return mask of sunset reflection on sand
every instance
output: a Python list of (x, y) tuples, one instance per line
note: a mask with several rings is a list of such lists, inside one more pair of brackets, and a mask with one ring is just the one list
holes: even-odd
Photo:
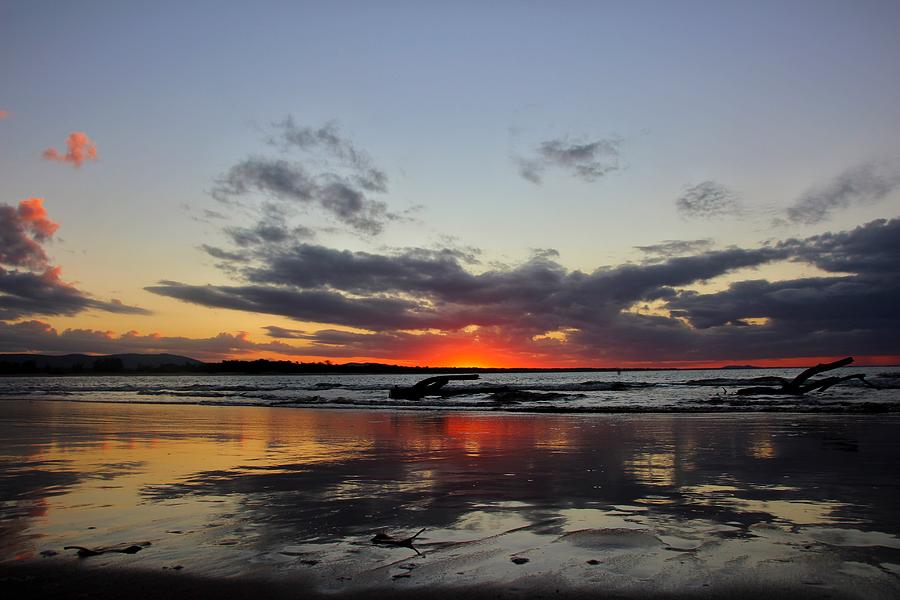
[[(458, 571), (486, 581), (500, 581), (534, 572), (555, 573), (577, 587), (590, 581), (580, 567), (588, 559), (605, 560), (610, 583), (629, 576), (639, 555), (642, 569), (664, 574), (679, 554), (707, 565), (714, 580), (722, 556), (753, 550), (761, 557), (839, 559), (851, 547), (855, 559), (887, 573), (897, 561), (890, 555), (900, 527), (896, 511), (896, 483), (888, 474), (900, 451), (888, 420), (778, 415), (704, 416), (534, 415), (91, 404), (53, 402), (5, 403), (2, 408), (3, 561), (75, 560), (60, 549), (65, 545), (104, 546), (124, 543), (151, 542), (139, 555), (110, 557), (105, 564), (157, 569), (177, 564), (214, 577), (260, 571), (281, 576), (296, 569), (315, 572), (324, 588), (342, 587), (369, 577), (394, 577), (393, 561), (404, 557), (424, 561), (418, 579), (435, 578), (447, 560), (466, 563)], [(422, 530), (418, 553), (370, 545), (373, 533)], [(857, 533), (827, 538), (832, 527)], [(529, 559), (521, 568), (509, 559), (520, 555)], [(464, 557), (483, 556), (477, 569)], [(694, 576), (680, 570), (677, 576), (688, 582)]]

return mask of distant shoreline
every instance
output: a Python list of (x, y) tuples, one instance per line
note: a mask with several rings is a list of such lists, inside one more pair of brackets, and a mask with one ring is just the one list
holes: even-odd
[[(0, 354), (0, 376), (83, 375), (97, 376), (108, 375), (177, 375), (181, 374), (202, 375), (389, 375), (453, 373), (557, 373), (578, 372), (591, 373), (667, 371), (720, 371), (757, 370), (771, 368), (801, 369), (811, 365), (780, 367), (769, 367), (749, 364), (712, 367), (684, 367), (664, 366), (642, 367), (481, 367), (411, 366), (381, 363), (354, 363), (334, 364), (328, 361), (318, 362), (301, 362), (260, 359), (254, 360), (227, 360), (214, 363), (171, 354), (135, 354), (93, 355), (79, 354), (57, 355), (19, 354)], [(857, 364), (856, 367), (896, 368), (900, 365), (869, 365)]]
[[(806, 366), (771, 367), (749, 366), (725, 367), (671, 367), (649, 368), (474, 368), (448, 367), (399, 367), (395, 369), (323, 370), (284, 371), (274, 370), (228, 370), (176, 369), (105, 371), (44, 370), (28, 371), (0, 372), (0, 377), (73, 377), (172, 376), (183, 375), (206, 376), (273, 376), (277, 375), (314, 376), (391, 375), (423, 375), (450, 373), (477, 373), (481, 374), (500, 373), (613, 373), (696, 371), (731, 371), (779, 369), (803, 370)], [(898, 369), (900, 365), (859, 365), (855, 368), (871, 368)]]

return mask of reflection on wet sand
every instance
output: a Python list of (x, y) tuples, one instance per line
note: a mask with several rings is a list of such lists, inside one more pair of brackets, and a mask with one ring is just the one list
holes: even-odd
[[(840, 593), (863, 589), (871, 597), (897, 595), (900, 558), (898, 488), (893, 472), (900, 453), (896, 418), (765, 415), (718, 416), (512, 415), (217, 407), (4, 402), (0, 408), (1, 560), (48, 561), (75, 560), (70, 556), (40, 557), (42, 551), (59, 551), (65, 545), (101, 546), (148, 541), (152, 545), (136, 556), (111, 556), (104, 564), (157, 569), (177, 565), (215, 577), (259, 572), (274, 577), (314, 573), (324, 590), (371, 584), (452, 586), (486, 582), (514, 582), (530, 575), (576, 587), (592, 586), (623, 593), (662, 588), (680, 591), (763, 577), (793, 585), (806, 580)], [(425, 527), (414, 551), (369, 544), (373, 532), (411, 533)]]

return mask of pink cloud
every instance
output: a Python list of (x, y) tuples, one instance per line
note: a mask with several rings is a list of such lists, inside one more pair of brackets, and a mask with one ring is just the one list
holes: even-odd
[(59, 224), (49, 219), (42, 198), (33, 197), (20, 201), (17, 206), (0, 203), (0, 321), (7, 321), (31, 315), (73, 315), (88, 310), (99, 310), (122, 314), (150, 314), (146, 310), (117, 301), (107, 301), (101, 300), (63, 280), (61, 267), (51, 264), (43, 246), (58, 230)]
[(98, 160), (98, 155), (96, 147), (84, 132), (73, 132), (68, 137), (66, 141), (67, 151), (64, 155), (55, 149), (50, 147), (43, 152), (43, 157), (48, 160), (54, 160), (71, 164), (78, 169), (85, 160)]
[(43, 199), (38, 197), (34, 197), (20, 201), (17, 211), (20, 220), (30, 228), (36, 240), (42, 241), (51, 237), (59, 227), (58, 223), (52, 221), (47, 218), (47, 212), (43, 204)]
[(9, 113), (8, 111), (4, 109), (0, 109), (0, 120), (6, 119), (9, 115)]
[(43, 205), (43, 199), (35, 197), (20, 201), (17, 207), (0, 203), (0, 263), (18, 267), (25, 267), (37, 270), (44, 270), (48, 265), (48, 258), (41, 244), (50, 239), (60, 225), (48, 219), (46, 210)]

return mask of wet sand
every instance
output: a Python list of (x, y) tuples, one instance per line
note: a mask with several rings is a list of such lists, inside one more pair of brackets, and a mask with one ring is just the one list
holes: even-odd
[[(547, 596), (679, 597), (768, 596), (859, 598), (900, 598), (900, 479), (895, 475), (900, 453), (900, 418), (893, 416), (754, 414), (672, 415), (542, 415), (70, 403), (8, 400), (0, 403), (0, 576), (4, 589), (40, 597), (80, 591), (98, 597), (210, 596), (215, 595), (291, 597), (321, 594), (353, 597), (389, 591), (412, 596), (524, 597)], [(67, 544), (92, 548), (141, 546), (134, 554), (107, 553), (80, 559)], [(403, 538), (425, 528), (412, 548), (371, 543), (379, 531)]]

